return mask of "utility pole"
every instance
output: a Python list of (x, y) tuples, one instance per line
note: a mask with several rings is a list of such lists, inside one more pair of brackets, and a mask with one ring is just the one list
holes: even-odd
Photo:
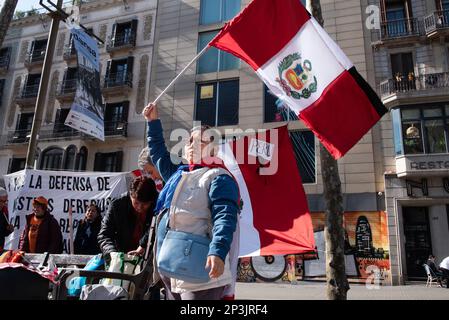
[[(49, 14), (52, 18), (49, 36), (43, 66), (35, 109), (33, 123), (31, 132), (31, 136), (29, 141), (26, 162), (26, 168), (31, 170), (34, 166), (34, 164), (38, 141), (38, 134), (41, 127), (43, 115), (48, 88), (56, 41), (60, 22), (63, 18), (57, 11)], [(58, 0), (57, 7), (62, 9), (63, 0)], [(47, 107), (53, 107), (52, 105)]]
[[(337, 161), (332, 156), (324, 146), (320, 142), (320, 148), (321, 168), (326, 206), (326, 217), (324, 235), (325, 235), (327, 298), (330, 300), (346, 300), (349, 287), (345, 267), (344, 242), (345, 237), (344, 233), (343, 216), (344, 214), (342, 193)], [(307, 0), (307, 9), (322, 27), (324, 23), (321, 10), (320, 0)]]

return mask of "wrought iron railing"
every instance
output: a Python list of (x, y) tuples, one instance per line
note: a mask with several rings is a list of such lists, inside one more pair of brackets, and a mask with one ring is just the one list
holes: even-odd
[(43, 62), (45, 57), (46, 50), (45, 48), (43, 49), (36, 49), (29, 53), (26, 62), (30, 64), (32, 63)]
[(74, 45), (67, 45), (64, 47), (63, 58), (65, 59), (69, 59), (75, 56), (76, 54), (76, 50)]
[(108, 52), (110, 50), (119, 48), (124, 47), (134, 47), (136, 44), (136, 34), (116, 34), (115, 36), (108, 40), (107, 48)]
[(10, 61), (10, 56), (8, 53), (7, 55), (1, 56), (0, 57), (0, 69), (7, 70), (8, 70)]
[(77, 80), (75, 79), (66, 79), (66, 80), (60, 83), (59, 84), (59, 89), (57, 95), (60, 96), (71, 95), (75, 93), (76, 92), (77, 84)]
[(125, 121), (105, 121), (104, 124), (105, 136), (122, 136), (126, 137), (127, 135), (127, 127), (128, 123)]
[(28, 140), (31, 133), (31, 129), (18, 129), (20, 130), (16, 130), (8, 132), (7, 137), (7, 143), (10, 144), (15, 144), (26, 143)]
[(394, 79), (390, 79), (383, 81), (380, 85), (381, 96), (383, 97), (388, 96), (392, 94), (404, 92), (416, 91), (420, 91), (438, 88), (449, 88), (449, 72), (445, 72), (443, 73), (437, 73), (421, 75), (418, 77), (398, 77)]
[(444, 10), (446, 11), (437, 11), (429, 15), (424, 18), (424, 26), (426, 33), (430, 33), (438, 29), (449, 28), (449, 10)]
[(29, 99), (36, 98), (38, 94), (39, 89), (39, 85), (27, 85), (23, 86), (19, 93), (18, 98), (21, 99)]
[(419, 20), (415, 18), (408, 19), (403, 19), (384, 22), (381, 25), (380, 36), (380, 40), (385, 40), (406, 37), (412, 36), (416, 36), (421, 34), (421, 30)]
[(117, 73), (113, 73), (108, 75), (104, 78), (104, 88), (109, 88), (126, 86), (130, 88), (132, 88), (132, 80), (133, 76), (131, 72), (121, 72)]

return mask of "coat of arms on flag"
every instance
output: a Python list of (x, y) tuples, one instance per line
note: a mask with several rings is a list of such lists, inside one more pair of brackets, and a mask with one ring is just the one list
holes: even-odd
[(310, 60), (301, 61), (301, 54), (297, 53), (293, 53), (284, 58), (278, 66), (279, 76), (276, 80), (282, 87), (286, 94), (296, 99), (302, 99), (300, 98), (308, 99), (317, 89), (317, 80), (316, 76), (312, 74), (312, 64)]

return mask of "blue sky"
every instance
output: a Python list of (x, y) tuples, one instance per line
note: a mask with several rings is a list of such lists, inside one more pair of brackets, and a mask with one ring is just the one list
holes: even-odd
[(39, 0), (18, 0), (17, 7), (16, 5), (16, 10), (25, 11), (27, 11), (33, 8), (38, 8), (40, 7), (39, 2)]

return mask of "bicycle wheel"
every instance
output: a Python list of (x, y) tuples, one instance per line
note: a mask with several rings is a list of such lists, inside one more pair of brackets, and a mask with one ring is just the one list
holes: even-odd
[(265, 256), (251, 257), (251, 266), (253, 270), (256, 277), (257, 278), (265, 282), (273, 282), (281, 278), (285, 272), (287, 268), (287, 263), (285, 257), (282, 255), (272, 255), (270, 256)]

